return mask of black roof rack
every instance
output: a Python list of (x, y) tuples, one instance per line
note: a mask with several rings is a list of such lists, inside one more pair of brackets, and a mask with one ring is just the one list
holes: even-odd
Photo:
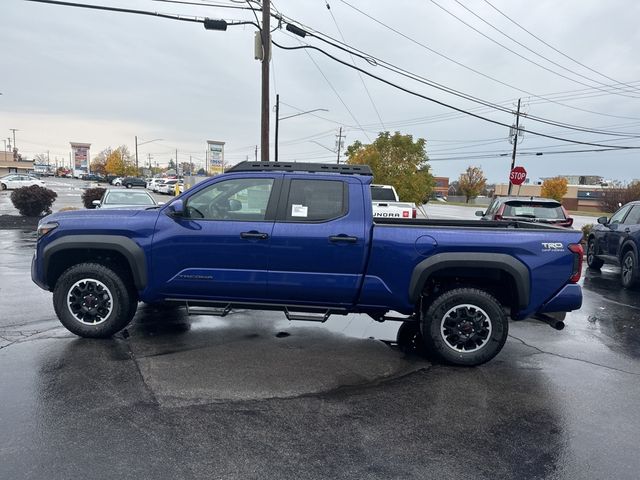
[(301, 172), (326, 173), (355, 174), (373, 176), (372, 171), (368, 165), (323, 164), (319, 163), (289, 162), (279, 162), (243, 161), (225, 171), (228, 172), (270, 171)]

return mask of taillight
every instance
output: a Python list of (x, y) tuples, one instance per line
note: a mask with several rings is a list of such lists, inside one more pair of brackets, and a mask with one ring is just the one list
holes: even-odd
[(572, 275), (570, 278), (570, 283), (576, 283), (580, 280), (582, 268), (583, 258), (584, 252), (583, 248), (581, 244), (571, 244), (567, 247), (574, 255)]
[(417, 210), (414, 206), (412, 209), (412, 218), (415, 219), (417, 218)]
[(505, 209), (505, 204), (502, 204), (499, 209), (495, 215), (494, 219), (497, 220), (502, 220), (503, 218), (502, 216)]
[(562, 222), (563, 226), (570, 227), (572, 226), (573, 222), (573, 218), (570, 217), (567, 211), (563, 205), (562, 207), (561, 207), (565, 217), (565, 222)]

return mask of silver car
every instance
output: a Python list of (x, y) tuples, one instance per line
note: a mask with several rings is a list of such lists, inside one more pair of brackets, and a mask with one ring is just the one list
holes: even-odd
[(156, 201), (150, 194), (143, 190), (107, 189), (100, 200), (95, 200), (92, 202), (95, 208), (108, 209), (121, 208), (136, 209), (140, 209), (152, 207), (159, 205)]

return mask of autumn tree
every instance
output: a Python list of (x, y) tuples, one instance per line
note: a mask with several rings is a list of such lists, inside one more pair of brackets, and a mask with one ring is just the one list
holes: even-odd
[(475, 198), (482, 193), (485, 188), (487, 179), (485, 177), (481, 168), (473, 166), (469, 166), (464, 173), (461, 174), (458, 181), (458, 189), (466, 198), (466, 203)]
[(111, 147), (107, 147), (96, 155), (92, 161), (90, 165), (90, 172), (102, 175), (106, 175), (107, 173), (106, 165), (108, 157), (113, 153)]
[(419, 205), (425, 202), (429, 197), (434, 184), (433, 177), (429, 171), (428, 159), (425, 148), (427, 142), (421, 138), (414, 141), (412, 135), (403, 135), (399, 133), (381, 132), (372, 144), (363, 144), (358, 140), (348, 147), (346, 153), (349, 164), (369, 165), (373, 173), (375, 183), (393, 185), (401, 200), (415, 203)]
[(551, 198), (559, 202), (561, 202), (562, 199), (567, 192), (568, 188), (568, 182), (566, 178), (562, 177), (554, 177), (545, 179), (542, 185), (541, 192), (541, 196), (545, 198)]
[(138, 173), (133, 159), (128, 149), (124, 144), (116, 149), (109, 152), (110, 153), (106, 156), (105, 169), (106, 173), (121, 176), (134, 176)]

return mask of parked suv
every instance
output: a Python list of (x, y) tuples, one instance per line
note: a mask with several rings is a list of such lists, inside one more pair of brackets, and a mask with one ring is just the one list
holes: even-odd
[(565, 227), (571, 227), (574, 219), (570, 217), (560, 202), (552, 199), (536, 197), (496, 197), (486, 211), (478, 210), (475, 215), (481, 217), (481, 220), (514, 220), (550, 224)]
[(605, 263), (620, 265), (621, 269), (620, 278), (621, 283), (624, 288), (630, 288), (636, 284), (638, 276), (638, 251), (640, 244), (640, 201), (635, 201), (627, 204), (620, 208), (610, 219), (604, 216), (597, 219), (598, 223), (591, 231), (588, 238), (587, 255), (588, 266), (593, 269), (598, 269)]
[(121, 181), (121, 185), (127, 187), (125, 188), (140, 187), (146, 187), (146, 183), (145, 179), (134, 177), (124, 177)]

